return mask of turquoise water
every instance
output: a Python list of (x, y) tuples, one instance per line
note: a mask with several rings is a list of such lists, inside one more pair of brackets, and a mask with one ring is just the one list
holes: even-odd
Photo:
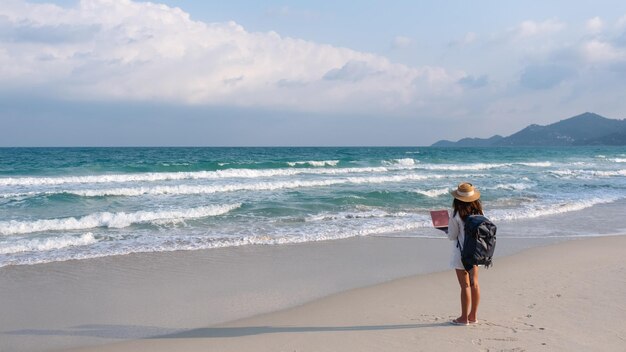
[(448, 193), (458, 182), (471, 181), (481, 190), (485, 207), (494, 221), (511, 222), (583, 210), (597, 204), (617, 202), (626, 198), (626, 147), (550, 148), (411, 148), (34, 148), (0, 148), (0, 266), (38, 263), (133, 253), (199, 249), (256, 244), (279, 244), (336, 239), (358, 236), (394, 235), (432, 237), (428, 209), (448, 207), (452, 201)]

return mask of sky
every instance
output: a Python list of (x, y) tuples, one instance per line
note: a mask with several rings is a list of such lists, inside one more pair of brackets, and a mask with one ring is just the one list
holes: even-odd
[(165, 0), (151, 2), (124, 0), (56, 0), (44, 1), (0, 0), (0, 146), (427, 146), (439, 140), (509, 135), (530, 124), (544, 125), (589, 111), (611, 118), (626, 118), (626, 2), (620, 1), (377, 1), (219, 1)]

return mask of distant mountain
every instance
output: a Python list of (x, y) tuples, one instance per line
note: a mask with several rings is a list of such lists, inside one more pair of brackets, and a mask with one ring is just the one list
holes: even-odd
[(475, 138), (464, 138), (456, 142), (444, 140), (436, 142), (431, 146), (446, 147), (485, 147), (508, 146), (573, 146), (596, 145), (626, 145), (626, 120), (609, 119), (594, 113), (587, 112), (546, 126), (533, 124), (507, 137), (496, 135), (487, 139)]
[(475, 138), (464, 138), (456, 142), (446, 140), (442, 140), (435, 143), (431, 146), (448, 147), (484, 147), (493, 145), (504, 137), (499, 135), (495, 135), (487, 139)]
[(575, 143), (575, 145), (596, 145), (617, 146), (621, 146), (626, 145), (626, 131), (622, 131), (620, 132), (612, 133), (608, 135), (603, 136), (599, 138), (582, 141), (586, 144)]

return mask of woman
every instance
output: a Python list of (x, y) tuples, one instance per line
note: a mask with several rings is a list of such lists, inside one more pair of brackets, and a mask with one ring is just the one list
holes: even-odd
[(453, 205), (453, 213), (449, 220), (448, 237), (451, 241), (454, 241), (450, 265), (455, 269), (456, 274), (461, 290), (461, 316), (453, 320), (452, 323), (458, 325), (467, 325), (477, 322), (477, 311), (480, 299), (480, 290), (478, 280), (478, 267), (474, 266), (469, 272), (465, 270), (461, 261), (461, 251), (457, 244), (463, 245), (465, 236), (465, 219), (470, 215), (484, 215), (480, 199), (480, 192), (470, 183), (460, 183), (456, 190), (450, 192), (454, 198)]

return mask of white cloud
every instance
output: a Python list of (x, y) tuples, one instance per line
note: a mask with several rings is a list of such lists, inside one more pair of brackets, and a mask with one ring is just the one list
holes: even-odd
[(589, 32), (593, 33), (597, 33), (602, 31), (604, 27), (604, 23), (601, 18), (596, 16), (586, 21), (586, 28)]
[(624, 60), (626, 60), (626, 50), (614, 47), (611, 43), (594, 39), (583, 43), (580, 48), (583, 58), (592, 63), (609, 63)]
[(518, 38), (525, 38), (544, 35), (555, 33), (563, 30), (566, 26), (564, 23), (554, 19), (550, 19), (542, 22), (538, 22), (530, 20), (524, 21), (512, 30), (513, 34)]
[(180, 9), (152, 3), (123, 0), (82, 0), (76, 8), (67, 9), (52, 5), (33, 4), (13, 0), (0, 8), (0, 25), (8, 29), (8, 38), (0, 37), (0, 84), (6, 88), (46, 88), (67, 99), (158, 101), (192, 104), (281, 107), (310, 111), (321, 110), (400, 109), (433, 96), (455, 94), (455, 83), (464, 73), (429, 67), (416, 68), (392, 63), (384, 57), (358, 51), (281, 36), (275, 32), (261, 33), (249, 32), (235, 22), (207, 23), (191, 20), (189, 15)]
[[(21, 0), (0, 0), (0, 91), (22, 93), (36, 91), (69, 100), (168, 102), (179, 104), (226, 107), (261, 107), (286, 111), (371, 113), (380, 116), (390, 116), (395, 113), (448, 118), (452, 116), (489, 114), (489, 106), (496, 106), (502, 111), (517, 108), (525, 103), (542, 105), (555, 111), (568, 105), (562, 102), (577, 91), (576, 102), (581, 108), (601, 97), (606, 100), (624, 90), (626, 59), (626, 36), (612, 28), (601, 36), (590, 36), (581, 25), (576, 29), (556, 20), (525, 21), (513, 27), (503, 27), (496, 34), (467, 32), (449, 45), (459, 47), (445, 55), (438, 53), (409, 53), (417, 55), (406, 62), (437, 62), (432, 66), (413, 67), (392, 62), (383, 56), (279, 35), (273, 32), (251, 32), (235, 22), (207, 23), (193, 20), (182, 10), (152, 3), (126, 0), (83, 0), (74, 8), (28, 3)], [(412, 38), (399, 36), (393, 40), (397, 47), (414, 45)], [(275, 15), (294, 15), (291, 8), (283, 8)], [(594, 91), (584, 89), (593, 81), (607, 84), (593, 84)], [(467, 70), (444, 68), (443, 64)]]

